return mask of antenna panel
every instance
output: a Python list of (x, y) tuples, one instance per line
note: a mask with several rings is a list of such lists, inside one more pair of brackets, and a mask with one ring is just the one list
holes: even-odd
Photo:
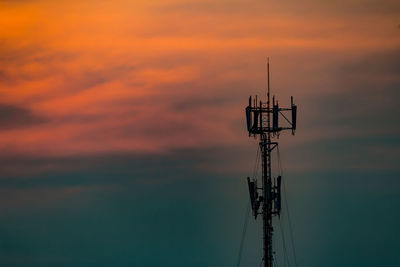
[(278, 122), (279, 114), (279, 107), (277, 102), (276, 106), (274, 103), (273, 108), (273, 129), (274, 131), (278, 131), (279, 125), (279, 120)]
[(253, 132), (256, 132), (259, 125), (259, 115), (260, 115), (259, 111), (254, 111), (254, 123), (252, 129)]
[(245, 110), (246, 112), (247, 129), (250, 132), (252, 128), (252, 120), (251, 107), (249, 106), (247, 106)]
[(297, 121), (296, 123), (297, 117), (297, 107), (296, 105), (292, 105), (292, 130), (296, 130), (296, 125)]

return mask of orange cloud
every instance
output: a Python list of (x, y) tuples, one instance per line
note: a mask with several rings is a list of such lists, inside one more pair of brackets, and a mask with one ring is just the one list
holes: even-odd
[[(237, 144), (242, 136), (237, 125), (242, 122), (242, 111), (248, 94), (262, 91), (265, 86), (264, 60), (268, 55), (275, 57), (273, 89), (285, 98), (290, 94), (311, 94), (317, 90), (336, 91), (334, 86), (320, 87), (322, 80), (329, 83), (331, 78), (317, 72), (336, 60), (360, 56), (371, 51), (393, 48), (400, 44), (397, 28), (391, 28), (396, 16), (365, 13), (353, 16), (341, 16), (334, 13), (321, 14), (314, 12), (309, 16), (297, 15), (290, 12), (282, 12), (282, 7), (253, 2), (250, 6), (246, 1), (234, 1), (230, 9), (221, 4), (196, 1), (189, 5), (178, 0), (144, 3), (137, 1), (30, 1), (18, 3), (4, 2), (0, 7), (0, 51), (1, 55), (0, 79), (0, 103), (27, 109), (35, 116), (43, 119), (40, 124), (0, 130), (0, 150), (3, 155), (18, 154), (62, 156), (66, 155), (104, 153), (115, 151), (131, 151), (143, 153), (160, 153), (179, 148)], [(302, 90), (293, 92), (294, 87)]]

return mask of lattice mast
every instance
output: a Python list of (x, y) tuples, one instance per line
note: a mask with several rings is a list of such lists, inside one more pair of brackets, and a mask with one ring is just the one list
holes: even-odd
[[(280, 216), (281, 206), (281, 176), (274, 178), (272, 177), (271, 158), (271, 152), (278, 146), (278, 142), (273, 142), (272, 139), (279, 136), (280, 132), (284, 130), (291, 130), (294, 136), (296, 125), (297, 106), (293, 104), (293, 97), (291, 97), (291, 106), (288, 108), (280, 108), (278, 103), (273, 96), (272, 109), (270, 105), (270, 83), (269, 58), (267, 64), (267, 102), (258, 101), (257, 96), (252, 101), (252, 97), (249, 98), (249, 104), (246, 109), (247, 128), (250, 136), (259, 136), (260, 140), (259, 145), (261, 150), (262, 176), (262, 184), (259, 188), (256, 178), (247, 177), (253, 215), (257, 220), (257, 215), (262, 215), (263, 221), (263, 241), (264, 267), (272, 267), (274, 260), (273, 256), (272, 239), (273, 230), (272, 221), (273, 216)], [(280, 116), (284, 118), (286, 122), (286, 126), (280, 127), (279, 122)], [(284, 114), (285, 112), (291, 112), (291, 121)], [(271, 113), (272, 115), (272, 128), (271, 125)], [(262, 205), (261, 213), (259, 210)]]

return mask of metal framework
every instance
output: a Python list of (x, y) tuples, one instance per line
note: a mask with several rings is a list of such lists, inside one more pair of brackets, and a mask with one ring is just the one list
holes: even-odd
[[(291, 108), (280, 108), (273, 96), (272, 107), (270, 101), (270, 84), (269, 59), (267, 62), (267, 102), (258, 101), (257, 95), (255, 99), (249, 98), (249, 104), (246, 109), (247, 128), (250, 136), (259, 136), (260, 140), (259, 145), (261, 150), (262, 164), (262, 185), (259, 187), (256, 179), (247, 178), (253, 215), (257, 220), (257, 215), (262, 215), (263, 223), (263, 237), (264, 267), (272, 267), (274, 261), (273, 257), (272, 238), (273, 231), (272, 220), (273, 216), (280, 216), (281, 206), (281, 176), (273, 178), (271, 172), (271, 152), (278, 146), (278, 142), (273, 142), (272, 139), (279, 136), (280, 132), (284, 130), (291, 130), (294, 136), (296, 125), (297, 106), (293, 104), (293, 97), (291, 97)], [(286, 126), (279, 126), (279, 120), (281, 116), (286, 122)], [(283, 113), (291, 111), (291, 120)], [(271, 123), (271, 114), (272, 116), (272, 126)], [(258, 210), (262, 207), (261, 212)]]

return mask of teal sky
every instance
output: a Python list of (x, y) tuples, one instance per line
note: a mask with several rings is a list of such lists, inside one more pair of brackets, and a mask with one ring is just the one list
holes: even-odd
[[(283, 133), (279, 139), (288, 204), (280, 222), (275, 220), (274, 240), (277, 266), (284, 266), (281, 227), (284, 231), (286, 246), (291, 247), (287, 212), (289, 207), (298, 266), (400, 266), (400, 126), (399, 122), (400, 110), (400, 5), (395, 1), (279, 1), (200, 1), (162, 0), (146, 3), (139, 1), (0, 1), (0, 266), (235, 266), (248, 202), (246, 177), (252, 175), (257, 149), (257, 140), (247, 137), (244, 109), (251, 94), (265, 97), (266, 75), (266, 57), (271, 59), (271, 90), (283, 106), (288, 105), (292, 94), (298, 107), (298, 128), (295, 136)], [(250, 218), (244, 245), (241, 266), (259, 266), (262, 256), (261, 221)]]

